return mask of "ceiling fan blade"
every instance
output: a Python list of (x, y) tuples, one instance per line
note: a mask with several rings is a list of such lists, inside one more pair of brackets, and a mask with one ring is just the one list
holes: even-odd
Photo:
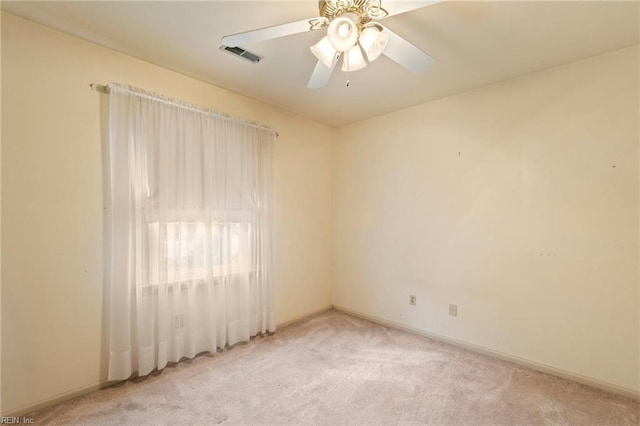
[(416, 47), (400, 36), (384, 27), (384, 32), (389, 34), (389, 40), (387, 45), (383, 52), (383, 54), (412, 72), (417, 73), (421, 73), (427, 71), (432, 65), (434, 61), (434, 58)]
[(330, 68), (318, 61), (307, 85), (307, 88), (312, 89), (317, 89), (322, 87), (327, 84), (340, 57), (340, 53), (337, 53), (334, 58), (334, 59)]
[(250, 31), (224, 36), (221, 41), (224, 46), (233, 47), (238, 47), (238, 46), (291, 35), (312, 30), (311, 29), (310, 19), (293, 22), (269, 27)]
[(384, 2), (383, 7), (387, 10), (388, 14), (385, 18), (412, 11), (421, 8), (439, 3), (446, 1), (447, 0), (419, 0), (415, 1), (394, 1)]

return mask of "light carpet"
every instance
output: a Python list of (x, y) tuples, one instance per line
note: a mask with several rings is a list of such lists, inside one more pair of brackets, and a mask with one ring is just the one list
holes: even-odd
[(639, 402), (426, 338), (379, 325), (335, 311), (330, 311), (279, 329), (274, 335), (258, 337), (211, 356), (199, 356), (192, 360), (179, 363), (144, 378), (134, 379), (31, 414), (38, 424), (107, 424), (130, 425), (154, 424), (270, 424), (376, 425), (415, 424), (461, 425), (531, 425), (554, 424), (589, 425), (639, 425)]

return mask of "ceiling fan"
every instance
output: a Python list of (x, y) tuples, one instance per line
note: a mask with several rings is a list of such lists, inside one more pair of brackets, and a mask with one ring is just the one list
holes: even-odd
[(309, 48), (318, 60), (307, 86), (312, 89), (320, 88), (327, 84), (340, 58), (343, 58), (341, 70), (347, 72), (363, 69), (367, 64), (364, 55), (370, 63), (383, 54), (415, 74), (429, 69), (434, 61), (432, 57), (378, 22), (385, 18), (414, 10), (444, 1), (440, 0), (402, 1), (385, 3), (386, 9), (382, 5), (382, 0), (319, 0), (319, 17), (264, 28), (225, 36), (222, 39), (222, 49), (257, 62), (261, 57), (245, 50), (239, 46), (314, 30), (326, 29), (327, 33), (318, 43)]

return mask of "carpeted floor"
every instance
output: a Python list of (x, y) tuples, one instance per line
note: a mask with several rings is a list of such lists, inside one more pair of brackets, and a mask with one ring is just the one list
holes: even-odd
[(142, 379), (135, 379), (31, 414), (38, 424), (108, 424), (129, 425), (152, 424), (270, 424), (381, 425), (406, 424), (468, 425), (477, 424), (539, 425), (544, 424), (597, 425), (639, 425), (640, 402), (607, 393), (569, 381), (519, 367), (513, 364), (421, 337), (385, 327), (335, 311), (330, 311), (280, 329), (272, 336), (259, 337), (212, 356), (200, 356), (190, 361), (180, 363)]

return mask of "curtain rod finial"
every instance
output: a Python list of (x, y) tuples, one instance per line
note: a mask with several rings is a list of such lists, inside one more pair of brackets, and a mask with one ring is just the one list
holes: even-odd
[(90, 83), (89, 85), (92, 90), (102, 93), (109, 93), (108, 86), (106, 86), (94, 83)]

